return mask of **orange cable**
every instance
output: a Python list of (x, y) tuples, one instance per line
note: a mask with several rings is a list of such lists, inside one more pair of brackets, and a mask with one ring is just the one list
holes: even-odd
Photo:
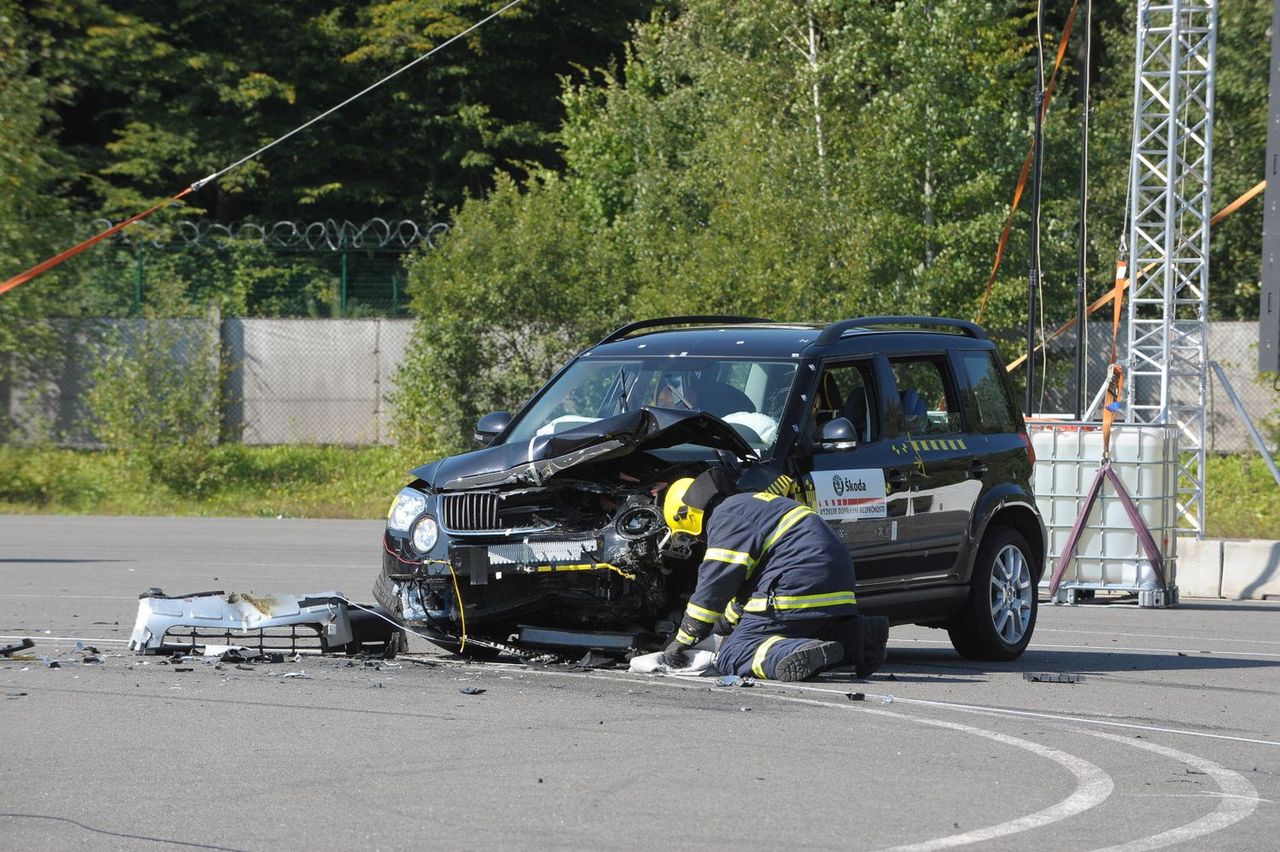
[[(1018, 180), (1010, 210), (998, 241), (994, 263), (980, 305), (975, 322), (981, 323), (990, 296), (1006, 249), (1011, 230), (1013, 218), (1017, 210), (1028, 179), (1034, 153), (1034, 139), (1026, 155)], [(1054, 67), (1044, 94), (1044, 99), (1041, 105), (1041, 121), (1045, 118), (1056, 84), (1056, 77), (1061, 66), (1073, 27), (1079, 0), (1075, 0), (1068, 16), (1059, 45)]]
[(74, 256), (100, 241), (117, 233), (128, 226), (149, 216), (157, 211), (178, 201), (193, 191), (193, 187), (188, 187), (173, 197), (113, 226), (90, 238), (40, 263), (0, 284), (0, 295), (21, 285)]

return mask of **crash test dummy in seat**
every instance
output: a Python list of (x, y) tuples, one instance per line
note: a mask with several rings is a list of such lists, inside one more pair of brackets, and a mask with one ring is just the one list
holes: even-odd
[(716, 656), (716, 666), (722, 673), (785, 681), (803, 680), (837, 665), (854, 665), (859, 677), (867, 677), (883, 664), (889, 624), (887, 618), (860, 616), (854, 592), (854, 568), (847, 548), (813, 509), (774, 492), (734, 493), (732, 483), (722, 471), (713, 468), (695, 478), (680, 479), (669, 486), (663, 501), (664, 517), (672, 535), (706, 539), (705, 555), (679, 629), (664, 653), (664, 662), (675, 669), (686, 665), (685, 652), (714, 631), (725, 635)]

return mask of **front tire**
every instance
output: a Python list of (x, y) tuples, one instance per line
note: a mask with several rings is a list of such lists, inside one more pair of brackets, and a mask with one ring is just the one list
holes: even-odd
[(1037, 616), (1036, 564), (1024, 537), (1012, 528), (1002, 526), (990, 529), (984, 537), (976, 559), (970, 585), (970, 592), (963, 611), (948, 625), (948, 633), (957, 652), (968, 659), (990, 661), (1013, 661), (1021, 655), (1031, 639)]

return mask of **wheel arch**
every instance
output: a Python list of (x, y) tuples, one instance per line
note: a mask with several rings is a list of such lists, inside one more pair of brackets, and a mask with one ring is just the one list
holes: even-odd
[[(1023, 536), (1032, 552), (1035, 579), (1037, 584), (1045, 572), (1047, 536), (1041, 516), (1034, 506), (1033, 498), (1019, 490), (1009, 489), (1003, 493), (990, 495), (988, 505), (990, 509), (977, 515), (980, 525), (973, 537), (972, 559), (976, 557), (983, 539), (990, 529), (997, 526), (1013, 528)], [(972, 565), (968, 574), (972, 575)]]

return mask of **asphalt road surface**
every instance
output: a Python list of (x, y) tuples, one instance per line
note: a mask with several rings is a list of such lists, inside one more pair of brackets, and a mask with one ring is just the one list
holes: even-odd
[[(378, 561), (379, 523), (330, 521), (41, 517), (3, 516), (0, 525), (0, 644), (29, 635), (58, 668), (35, 661), (0, 661), (0, 848), (25, 849), (637, 848), (910, 848), (1056, 849), (1275, 848), (1280, 821), (1280, 602), (1186, 601), (1178, 610), (1141, 610), (1131, 602), (1043, 608), (1031, 650), (1016, 664), (981, 665), (961, 660), (940, 631), (902, 626), (891, 631), (889, 665), (868, 682), (833, 673), (814, 683), (736, 688), (665, 676), (456, 662), (415, 640), (412, 653), (377, 669), (327, 656), (245, 669), (194, 662), (188, 672), (125, 651), (140, 592), (155, 585), (170, 591), (342, 592), (366, 600)], [(1029, 682), (1023, 672), (1083, 673), (1080, 684)], [(85, 664), (77, 640), (100, 647), (102, 662)]]

